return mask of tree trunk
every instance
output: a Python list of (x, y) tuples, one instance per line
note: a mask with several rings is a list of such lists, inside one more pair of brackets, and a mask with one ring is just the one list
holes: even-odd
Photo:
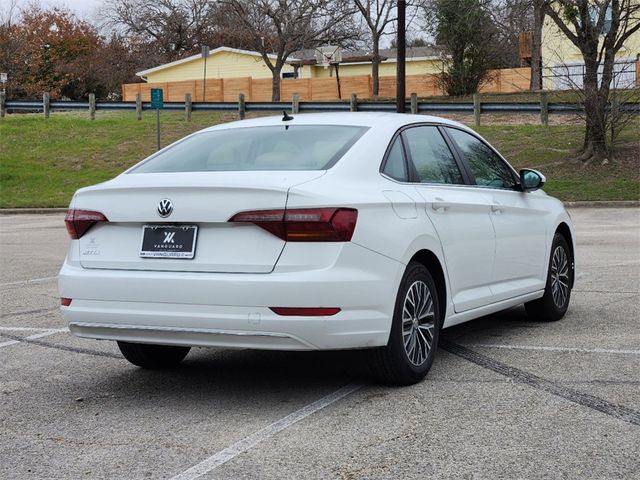
[(282, 65), (276, 65), (272, 71), (272, 102), (280, 102), (280, 87), (281, 73)]
[(586, 125), (585, 136), (583, 145), (584, 149), (581, 160), (585, 161), (591, 158), (601, 159), (605, 157), (607, 153), (606, 142), (606, 110), (608, 98), (609, 86), (605, 85), (598, 89), (598, 63), (595, 52), (592, 55), (585, 55), (584, 97), (585, 119)]
[(379, 37), (374, 35), (372, 39), (373, 43), (372, 68), (372, 93), (375, 98), (379, 95), (379, 65), (380, 61), (379, 52)]
[(537, 91), (542, 89), (542, 60), (541, 56), (542, 36), (542, 32), (545, 15), (544, 4), (545, 0), (534, 0), (534, 23), (532, 35), (531, 62), (531, 71), (530, 90)]

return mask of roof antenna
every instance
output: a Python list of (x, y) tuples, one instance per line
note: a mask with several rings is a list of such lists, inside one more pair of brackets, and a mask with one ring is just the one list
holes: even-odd
[(285, 122), (290, 121), (294, 119), (295, 118), (291, 116), (285, 111), (287, 110), (283, 110), (283, 116), (282, 121)]

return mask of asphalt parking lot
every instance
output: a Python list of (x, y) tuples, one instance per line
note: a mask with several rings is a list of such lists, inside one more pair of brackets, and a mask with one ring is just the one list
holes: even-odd
[(248, 478), (252, 479), (307, 478), (357, 479), (364, 478), (463, 478), (467, 479), (534, 478), (640, 478), (640, 208), (619, 209), (576, 209), (571, 212), (577, 229), (579, 274), (568, 315), (553, 325), (531, 322), (521, 307), (445, 330), (433, 369), (423, 383), (403, 389), (372, 385), (362, 356), (357, 352), (292, 353), (194, 349), (178, 369), (161, 372), (142, 371), (121, 358), (115, 344), (70, 337), (59, 313), (55, 278), (69, 241), (60, 215), (0, 215), (0, 479), (44, 478)]

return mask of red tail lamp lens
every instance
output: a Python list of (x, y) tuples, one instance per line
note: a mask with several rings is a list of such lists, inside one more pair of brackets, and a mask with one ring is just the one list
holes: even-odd
[(235, 215), (228, 221), (242, 223), (252, 223), (286, 241), (295, 242), (337, 242), (350, 241), (356, 226), (357, 216), (357, 210), (349, 208), (318, 208), (311, 209), (271, 210), (243, 212)]
[(108, 222), (108, 220), (102, 213), (94, 211), (69, 209), (65, 218), (65, 224), (69, 234), (72, 239), (79, 239), (92, 227), (99, 222)]
[(60, 297), (60, 305), (63, 306), (70, 306), (73, 299), (69, 298), (62, 297), (61, 299)]
[(278, 315), (283, 316), (331, 316), (337, 314), (342, 310), (339, 308), (313, 307), (309, 308), (303, 307), (269, 307), (272, 311)]

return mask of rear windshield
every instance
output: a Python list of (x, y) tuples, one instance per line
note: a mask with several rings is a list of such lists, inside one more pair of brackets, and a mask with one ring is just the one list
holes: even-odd
[(363, 134), (368, 128), (349, 126), (301, 125), (283, 126), (252, 127), (202, 132), (187, 138), (130, 170), (129, 173), (197, 172), (204, 171), (264, 171), (287, 170), (324, 170), (334, 165)]

